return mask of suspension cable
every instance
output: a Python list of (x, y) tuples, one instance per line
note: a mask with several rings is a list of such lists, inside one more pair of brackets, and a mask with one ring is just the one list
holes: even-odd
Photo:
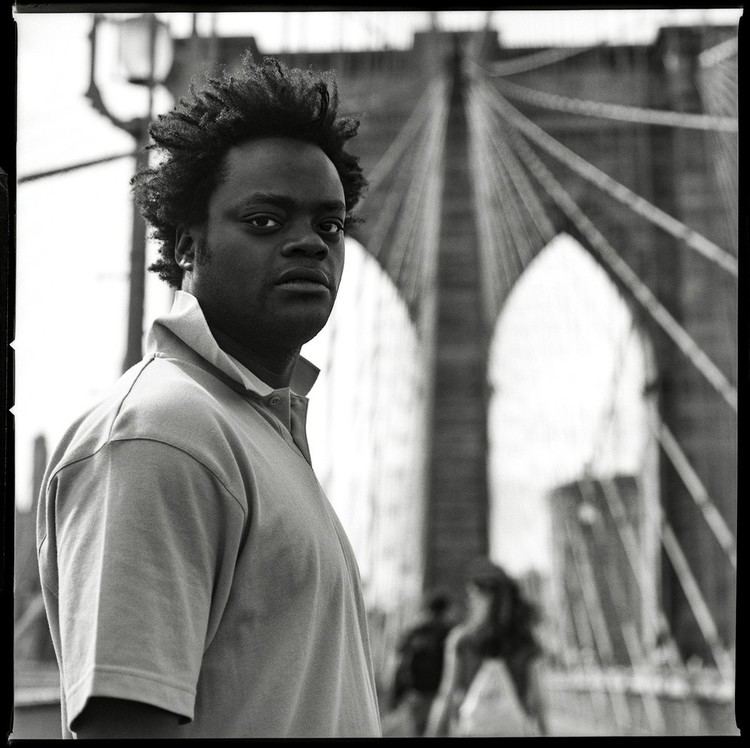
[(374, 193), (399, 162), (403, 154), (419, 132), (422, 126), (430, 114), (431, 108), (429, 104), (434, 98), (439, 87), (439, 80), (433, 80), (418, 101), (409, 117), (397, 134), (384, 154), (370, 172), (368, 178), (368, 195)]
[(627, 105), (612, 104), (568, 97), (529, 88), (502, 78), (497, 78), (495, 84), (504, 95), (544, 108), (592, 117), (647, 125), (664, 126), (689, 129), (730, 132), (738, 132), (738, 118), (695, 113), (657, 110)]
[(492, 178), (490, 183), (496, 199), (496, 204), (503, 206), (503, 210), (495, 211), (494, 215), (505, 229), (506, 238), (505, 254), (514, 259), (514, 268), (511, 275), (515, 279), (521, 275), (531, 257), (532, 250), (528, 244), (528, 237), (518, 228), (519, 210), (508, 188), (507, 177), (500, 160), (496, 141), (491, 141), (490, 149), (495, 152), (488, 154), (490, 157), (488, 163)]
[(737, 391), (716, 365), (681, 326), (609, 243), (545, 166), (522, 140), (516, 139), (514, 143), (522, 159), (546, 191), (577, 227), (610, 268), (625, 284), (633, 295), (687, 357), (721, 395), (733, 410), (737, 412)]
[[(601, 483), (607, 507), (614, 520), (629, 563), (642, 590), (649, 576), (642, 563), (644, 560), (639, 549), (639, 543), (632, 526), (628, 520), (623, 500), (617, 482), (611, 478), (603, 478)], [(661, 631), (665, 633), (670, 641), (674, 642), (669, 623), (661, 607), (657, 607), (655, 612), (658, 621), (648, 614), (647, 621), (655, 633)], [(731, 670), (727, 670), (727, 657), (722, 655), (723, 650), (720, 644), (714, 656), (717, 663), (724, 662), (725, 670), (719, 670), (726, 683), (731, 681)], [(662, 514), (657, 522), (659, 538), (663, 546), (664, 532), (664, 522)], [(684, 557), (679, 550), (679, 545), (675, 538), (672, 546), (677, 548), (679, 555), (690, 572)], [(685, 694), (692, 702), (696, 696), (691, 688)], [(703, 601), (696, 584), (693, 590), (695, 598)], [(686, 584), (685, 577), (678, 575), (678, 581), (683, 589)], [(685, 666), (678, 649), (677, 653), (680, 658), (680, 666), (684, 670)], [(709, 630), (712, 624), (707, 623)]]
[(698, 62), (701, 67), (711, 67), (720, 63), (726, 59), (738, 54), (738, 37), (733, 37), (722, 42), (702, 52), (698, 56)]
[(389, 147), (390, 155), (381, 157), (375, 169), (375, 180), (370, 179), (369, 196), (375, 191), (385, 178), (396, 167), (395, 182), (388, 191), (383, 205), (380, 209), (368, 243), (368, 251), (382, 263), (381, 254), (385, 246), (385, 240), (399, 218), (399, 209), (413, 185), (411, 181), (418, 148), (406, 148), (412, 141), (416, 140), (425, 121), (427, 121), (431, 110), (431, 103), (434, 99), (434, 90), (431, 86), (419, 102), (425, 111), (419, 112), (416, 107), (407, 123), (401, 130)]
[(601, 690), (595, 687), (594, 680), (600, 680), (601, 672), (590, 669), (590, 663), (583, 655), (583, 649), (590, 651), (596, 660), (599, 659), (597, 653), (590, 622), (587, 617), (580, 599), (572, 601), (567, 582), (572, 583), (569, 579), (563, 578), (562, 583), (563, 595), (575, 638), (574, 656), (588, 685), (587, 692), (590, 698), (594, 713), (598, 711), (595, 704), (595, 700), (603, 701), (605, 710), (608, 697), (607, 685), (605, 681)]
[[(439, 212), (441, 199), (440, 192), (443, 160), (445, 148), (445, 138), (447, 127), (447, 101), (442, 92), (437, 96), (437, 108), (431, 119), (437, 123), (431, 134), (431, 141), (427, 158), (430, 166), (427, 172), (423, 189), (424, 199), (419, 230), (416, 235), (417, 251), (410, 255), (409, 270), (411, 281), (405, 282), (406, 298), (411, 300), (413, 306), (425, 292), (435, 271), (437, 246), (437, 233), (440, 221)], [(411, 312), (416, 313), (412, 307)]]
[[(610, 664), (613, 660), (614, 650), (604, 616), (600, 598), (595, 584), (591, 578), (585, 574), (585, 567), (582, 557), (582, 544), (577, 537), (573, 536), (572, 528), (573, 523), (566, 517), (563, 521), (563, 527), (573, 558), (573, 568), (583, 600), (585, 612), (593, 633), (600, 667), (603, 659)], [(608, 681), (604, 679), (603, 684), (611, 702), (616, 725), (620, 727), (629, 724), (631, 720), (627, 701), (620, 691), (610, 689)]]
[[(497, 129), (507, 147), (503, 151), (501, 157), (520, 196), (522, 205), (528, 210), (540, 238), (545, 245), (552, 241), (557, 235), (554, 226), (540, 200), (537, 192), (533, 187), (525, 171), (517, 158), (507, 137), (503, 136), (502, 130)], [(489, 122), (490, 118), (486, 111), (485, 116)]]
[(734, 668), (732, 658), (720, 642), (718, 632), (709, 608), (705, 601), (680, 545), (669, 522), (663, 516), (660, 525), (660, 532), (663, 546), (672, 565), (698, 625), (711, 650), (713, 656), (720, 673), (725, 679), (730, 680), (734, 678)]
[[(416, 158), (417, 164), (412, 175), (411, 183), (404, 200), (403, 212), (399, 220), (396, 236), (393, 241), (393, 246), (400, 250), (400, 254), (388, 263), (388, 272), (403, 292), (409, 284), (406, 278), (402, 277), (404, 272), (408, 267), (408, 260), (417, 235), (418, 219), (427, 191), (424, 186), (437, 155), (436, 150), (441, 143), (446, 121), (444, 101), (445, 97), (440, 95), (436, 88), (427, 131), (421, 138)], [(416, 298), (408, 298), (406, 303), (413, 304)]]
[(530, 71), (574, 57), (583, 53), (604, 46), (599, 44), (587, 46), (562, 49), (552, 48), (520, 57), (493, 63), (487, 73), (492, 76), (505, 76)]
[[(723, 677), (731, 679), (733, 670), (731, 659), (719, 640), (717, 630), (710, 612), (677, 539), (664, 515), (661, 511), (658, 526), (661, 542), (677, 574), (678, 581), (686, 596), (691, 609), (705, 639), (711, 649), (715, 661)], [(639, 555), (637, 539), (628, 520), (616, 482), (610, 478), (602, 479), (604, 496), (626, 549), (626, 554), (637, 579), (643, 580), (644, 571), (638, 561)], [(660, 616), (663, 626), (666, 620), (660, 611)], [(631, 534), (627, 538), (627, 530)]]
[(484, 292), (485, 321), (489, 329), (494, 324), (505, 296), (510, 290), (514, 279), (505, 252), (496, 245), (500, 236), (506, 244), (505, 228), (499, 221), (499, 212), (493, 208), (492, 187), (489, 170), (490, 159), (487, 144), (478, 125), (479, 114), (470, 98), (468, 110), (470, 131), (474, 136), (469, 138), (469, 150), (473, 163), (473, 168), (476, 175), (478, 225), (480, 230), (479, 250), (482, 270), (480, 278)]
[(630, 208), (635, 212), (652, 222), (726, 270), (736, 277), (738, 273), (736, 258), (726, 251), (632, 191), (606, 174), (555, 139), (523, 115), (515, 107), (497, 95), (489, 99), (490, 105), (497, 109), (501, 115), (509, 119), (530, 138), (558, 160), (595, 185)]
[(609, 389), (610, 395), (608, 399), (607, 406), (601, 415), (599, 423), (592, 440), (592, 451), (588, 461), (588, 468), (592, 469), (597, 459), (600, 450), (615, 421), (617, 413), (617, 394), (625, 369), (625, 363), (629, 345), (636, 328), (635, 318), (633, 319), (627, 330), (617, 345), (613, 362)]
[(704, 518), (735, 570), (737, 569), (737, 554), (735, 537), (715, 505), (710, 498), (706, 489), (681, 447), (668, 427), (665, 422), (661, 421), (657, 424), (650, 423), (650, 427), (687, 489), (696, 504), (703, 514)]
[[(615, 523), (616, 529), (627, 558), (628, 562), (642, 592), (646, 590), (649, 595), (653, 595), (653, 588), (648, 571), (644, 564), (646, 560), (641, 553), (639, 541), (631, 524), (628, 519), (624, 503), (618, 485), (613, 479), (605, 478), (601, 482), (605, 503)], [(665, 627), (667, 623), (662, 611), (658, 606), (654, 617), (648, 608), (646, 618), (653, 634), (657, 634), (660, 626)]]
[[(473, 147), (475, 172), (485, 177), (480, 183), (479, 195), (484, 201), (478, 216), (480, 224), (489, 217), (498, 227), (489, 234), (496, 237), (501, 233), (506, 237), (504, 245), (523, 249), (523, 257), (516, 251), (519, 264), (518, 271), (512, 273), (505, 267), (507, 293), (514, 280), (536, 254), (539, 247), (549, 243), (555, 235), (554, 228), (511, 148), (501, 131), (492, 133), (493, 122), (486, 107), (471, 93), (468, 106), (471, 142)], [(494, 256), (504, 263), (507, 252), (496, 249)], [(489, 315), (493, 323), (499, 309), (499, 302)], [(497, 267), (498, 262), (489, 260), (485, 262), (491, 270)], [(538, 243), (534, 244), (532, 226), (536, 233)], [(502, 293), (499, 289), (494, 295), (499, 299)], [(485, 238), (484, 243), (488, 245), (493, 244)], [(494, 258), (491, 251), (489, 257)]]
[[(623, 591), (621, 578), (614, 579), (610, 565), (604, 564), (604, 580), (617, 616), (620, 631), (630, 663), (630, 674), (635, 677), (637, 665), (645, 659), (643, 647), (637, 633), (637, 627), (630, 604)], [(657, 733), (663, 732), (665, 726), (664, 715), (658, 700), (648, 689), (642, 689), (640, 693), (647, 721)], [(582, 552), (590, 579), (596, 584), (591, 557), (583, 528), (576, 527), (578, 537), (581, 541)], [(597, 502), (592, 499), (592, 486), (587, 480), (577, 482), (581, 498), (595, 506)], [(592, 534), (598, 543), (602, 545), (604, 529), (601, 523), (595, 522), (591, 525)], [(631, 614), (624, 621), (620, 611), (627, 611)]]
[(524, 213), (528, 213), (519, 197), (511, 179), (505, 156), (510, 147), (506, 139), (494, 137), (490, 141), (490, 147), (495, 156), (490, 162), (494, 168), (496, 189), (499, 199), (498, 205), (503, 206), (499, 213), (509, 216), (507, 220), (511, 231), (515, 238), (514, 245), (523, 249), (523, 256), (517, 251), (520, 268), (519, 276), (535, 255), (534, 247), (531, 242), (530, 232), (526, 223), (523, 218)]

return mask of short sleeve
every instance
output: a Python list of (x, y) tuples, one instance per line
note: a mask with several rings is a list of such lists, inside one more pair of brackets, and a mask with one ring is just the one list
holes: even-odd
[(170, 445), (144, 438), (108, 443), (93, 456), (62, 469), (55, 480), (59, 620), (63, 685), (70, 728), (91, 696), (103, 696), (144, 702), (174, 713), (185, 721), (193, 719), (196, 689), (203, 654), (226, 604), (245, 517), (242, 505), (208, 469), (190, 455)]

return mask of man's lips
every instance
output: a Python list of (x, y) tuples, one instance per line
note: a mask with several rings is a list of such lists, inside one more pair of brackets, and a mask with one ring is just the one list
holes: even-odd
[(324, 286), (325, 288), (330, 289), (330, 282), (326, 273), (319, 269), (313, 268), (291, 268), (281, 273), (276, 281), (276, 285), (287, 285), (291, 287), (297, 287), (301, 288), (308, 287)]

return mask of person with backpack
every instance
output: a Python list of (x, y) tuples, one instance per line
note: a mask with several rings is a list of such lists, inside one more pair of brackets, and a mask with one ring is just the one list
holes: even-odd
[(424, 617), (404, 634), (399, 645), (391, 698), (391, 709), (404, 708), (408, 714), (411, 725), (417, 736), (423, 736), (429, 713), (441, 681), (446, 637), (454, 624), (449, 615), (452, 605), (451, 597), (443, 591), (434, 591), (426, 596), (424, 603)]
[[(440, 685), (432, 703), (425, 733), (427, 737), (454, 736), (536, 736), (548, 734), (546, 711), (541, 685), (539, 667), (543, 652), (533, 630), (539, 612), (525, 597), (518, 582), (490, 560), (483, 557), (473, 560), (467, 571), (467, 611), (464, 620), (451, 630), (445, 640), (444, 666)], [(485, 713), (488, 693), (492, 693), (490, 714)]]

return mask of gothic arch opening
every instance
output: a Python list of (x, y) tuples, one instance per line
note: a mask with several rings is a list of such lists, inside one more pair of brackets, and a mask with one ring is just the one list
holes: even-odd
[[(561, 233), (530, 264), (508, 298), (496, 326), (489, 353), (488, 478), (490, 497), (490, 555), (516, 575), (539, 581), (548, 624), (548, 642), (558, 654), (591, 648), (591, 655), (613, 662), (628, 661), (629, 648), (649, 646), (655, 634), (653, 624), (658, 606), (658, 450), (649, 425), (654, 413), (647, 386), (654, 374), (650, 345), (636, 324), (630, 309), (602, 268), (572, 237)], [(603, 622), (610, 631), (609, 642), (595, 641), (590, 631)], [(625, 548), (623, 526), (636, 541), (637, 548)], [(607, 582), (617, 578), (621, 583), (613, 594)], [(584, 619), (589, 638), (579, 626)], [(634, 611), (626, 620), (622, 610)]]
[(308, 433), (312, 461), (318, 476), (349, 537), (359, 564), (368, 608), (389, 613), (414, 604), (421, 592), (421, 548), (416, 539), (420, 538), (424, 490), (421, 464), (425, 448), (425, 372), (416, 331), (397, 289), (375, 259), (355, 240), (347, 237), (344, 275), (331, 318), (319, 335), (303, 347), (302, 354), (322, 370), (309, 398)]

